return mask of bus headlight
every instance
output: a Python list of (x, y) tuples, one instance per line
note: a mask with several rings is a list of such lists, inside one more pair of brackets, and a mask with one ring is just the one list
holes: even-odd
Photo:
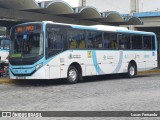
[(43, 63), (41, 63), (36, 66), (36, 71), (40, 69), (43, 65)]

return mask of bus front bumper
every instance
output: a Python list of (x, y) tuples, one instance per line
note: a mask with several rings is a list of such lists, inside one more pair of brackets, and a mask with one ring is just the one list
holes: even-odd
[(26, 74), (22, 75), (21, 74), (17, 75), (12, 75), (14, 74), (10, 71), (12, 70), (9, 70), (10, 79), (48, 79), (48, 77), (46, 75), (46, 70), (43, 68), (39, 69), (38, 71), (36, 71), (31, 75), (24, 75)]

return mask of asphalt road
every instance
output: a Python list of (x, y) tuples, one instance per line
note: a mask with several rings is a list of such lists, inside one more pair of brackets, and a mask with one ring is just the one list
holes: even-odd
[(160, 111), (160, 74), (155, 74), (153, 75), (140, 75), (132, 79), (123, 78), (121, 75), (113, 75), (97, 77), (93, 77), (85, 78), (85, 82), (80, 83), (72, 85), (64, 84), (63, 80), (41, 81), (18, 81), (14, 84), (0, 84), (0, 111)]

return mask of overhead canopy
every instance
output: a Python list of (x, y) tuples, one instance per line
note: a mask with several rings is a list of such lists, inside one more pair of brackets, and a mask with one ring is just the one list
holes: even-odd
[(80, 19), (84, 19), (89, 18), (87, 19), (97, 18), (101, 18), (101, 14), (96, 8), (92, 7), (86, 7), (88, 6), (79, 8), (77, 13), (79, 13), (79, 17)]
[(67, 3), (62, 1), (58, 1), (60, 2), (53, 2), (49, 3), (46, 7), (47, 11), (51, 14), (70, 14), (74, 13), (74, 11), (71, 6)]
[(122, 25), (142, 25), (144, 23), (137, 17), (129, 16), (125, 16), (127, 17), (124, 17), (124, 22), (119, 23)]
[[(37, 21), (50, 20), (56, 22), (72, 23), (72, 20), (74, 23), (72, 24), (81, 24), (85, 25), (96, 24), (103, 24), (122, 25), (127, 24), (127, 25), (131, 24), (132, 25), (137, 25), (142, 24), (141, 20), (139, 18), (135, 17), (124, 17), (119, 13), (115, 11), (99, 12), (96, 8), (89, 6), (73, 8), (67, 3), (61, 0), (51, 1), (44, 2), (38, 3), (34, 1), (36, 0), (0, 0), (0, 12), (1, 10), (0, 18), (10, 19), (15, 19), (21, 21)], [(11, 23), (13, 22), (12, 20)], [(12, 10), (13, 8), (13, 12)]]
[(0, 7), (4, 8), (13, 9), (34, 9), (39, 8), (38, 2), (37, 4), (34, 0), (0, 0)]
[(126, 17), (125, 21), (129, 24), (132, 25), (140, 25), (144, 23), (137, 17), (129, 16), (131, 17)]
[(108, 11), (110, 12), (106, 12), (102, 13), (102, 17), (99, 19), (95, 19), (100, 22), (106, 23), (109, 22), (107, 23), (119, 22), (123, 22), (123, 18), (120, 13), (113, 11)]

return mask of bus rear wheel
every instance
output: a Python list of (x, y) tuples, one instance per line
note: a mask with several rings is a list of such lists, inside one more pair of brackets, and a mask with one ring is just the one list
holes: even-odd
[(70, 66), (68, 70), (67, 77), (67, 83), (69, 84), (73, 84), (77, 83), (78, 79), (78, 71), (76, 67), (72, 66)]
[(136, 65), (132, 63), (131, 62), (128, 66), (128, 70), (127, 75), (128, 78), (132, 78), (135, 77), (137, 70), (136, 69)]

